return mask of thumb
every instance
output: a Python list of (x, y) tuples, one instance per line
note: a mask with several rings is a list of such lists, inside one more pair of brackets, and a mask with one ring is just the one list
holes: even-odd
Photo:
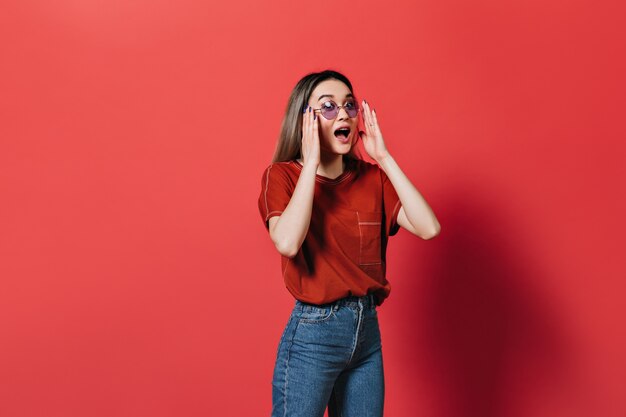
[(363, 131), (359, 131), (359, 133), (358, 131), (359, 135), (361, 138), (362, 139), (365, 134), (365, 132)]

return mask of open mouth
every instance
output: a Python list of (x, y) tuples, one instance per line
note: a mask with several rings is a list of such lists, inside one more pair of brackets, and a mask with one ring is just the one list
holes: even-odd
[(334, 133), (337, 138), (345, 141), (346, 140), (347, 140), (350, 133), (350, 129), (348, 128), (340, 128), (336, 130), (335, 131)]

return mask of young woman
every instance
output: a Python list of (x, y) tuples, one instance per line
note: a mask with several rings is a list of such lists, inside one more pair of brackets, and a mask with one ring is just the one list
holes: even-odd
[[(350, 81), (337, 71), (326, 71), (308, 74), (297, 83), (290, 97), (273, 161), (263, 172), (262, 187), (258, 202), (260, 214), (276, 248), (281, 255), (283, 281), (296, 302), (279, 343), (272, 384), (272, 417), (322, 417), (328, 405), (329, 416), (362, 417), (383, 416), (384, 384), (382, 354), (377, 309), (389, 294), (391, 285), (385, 280), (387, 238), (396, 234), (400, 227), (423, 239), (429, 239), (439, 234), (440, 226), (430, 207), (398, 166), (386, 146), (374, 111), (364, 99), (360, 107)], [(361, 159), (355, 145), (360, 137), (365, 150), (377, 164), (372, 164)], [(359, 112), (362, 116), (364, 131), (358, 130)]]

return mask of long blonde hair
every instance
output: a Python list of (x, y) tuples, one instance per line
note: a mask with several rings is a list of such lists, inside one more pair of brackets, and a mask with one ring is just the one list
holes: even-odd
[[(308, 74), (298, 81), (289, 98), (279, 137), (277, 143), (272, 162), (281, 162), (293, 160), (301, 157), (303, 107), (307, 104), (311, 94), (315, 88), (319, 83), (328, 79), (335, 79), (342, 82), (349, 88), (350, 92), (354, 94), (352, 85), (346, 76), (338, 72), (331, 70), (326, 70), (321, 72)], [(355, 143), (351, 148), (348, 154), (344, 155), (344, 162), (347, 159), (363, 159)]]

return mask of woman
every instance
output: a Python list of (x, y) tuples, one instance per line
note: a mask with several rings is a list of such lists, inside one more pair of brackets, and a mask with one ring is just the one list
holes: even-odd
[[(335, 71), (308, 74), (297, 83), (290, 97), (273, 161), (264, 171), (258, 204), (261, 216), (276, 248), (282, 256), (282, 272), (285, 285), (296, 300), (279, 344), (272, 385), (272, 417), (322, 417), (327, 405), (330, 416), (357, 417), (382, 416), (384, 396), (383, 364), (377, 309), (389, 294), (391, 285), (385, 280), (387, 239), (402, 227), (422, 239), (429, 239), (439, 234), (440, 226), (430, 207), (401, 170), (386, 147), (375, 113), (364, 99), (360, 107), (349, 79)], [(365, 150), (377, 165), (361, 160), (355, 145), (360, 136)], [(358, 130), (358, 113), (362, 114), (365, 131)]]

